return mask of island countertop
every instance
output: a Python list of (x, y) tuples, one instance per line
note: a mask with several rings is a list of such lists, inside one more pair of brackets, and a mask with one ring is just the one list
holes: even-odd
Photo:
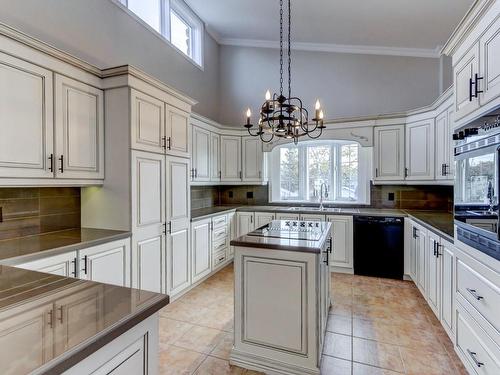
[(88, 228), (77, 228), (73, 229), (65, 230), (4, 240), (0, 240), (0, 264), (7, 265), (18, 264), (24, 262), (36, 260), (51, 255), (55, 255), (98, 245), (100, 244), (130, 237), (130, 232), (113, 230)]
[[(147, 318), (169, 303), (169, 297), (166, 295), (111, 285), (42, 273), (1, 265), (0, 270), (0, 329), (4, 336), (0, 343), (1, 360), (0, 365), (0, 373), (17, 373), (22, 369), (21, 373), (30, 372), (36, 367), (35, 373), (61, 373), (68, 369)], [(33, 330), (22, 331), (26, 326), (33, 325)], [(31, 364), (34, 368), (28, 368)]]

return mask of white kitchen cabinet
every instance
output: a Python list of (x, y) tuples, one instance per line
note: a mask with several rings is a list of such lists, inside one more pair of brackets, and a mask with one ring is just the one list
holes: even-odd
[(140, 337), (137, 341), (128, 346), (114, 357), (101, 366), (100, 366), (98, 370), (92, 373), (92, 375), (127, 375), (131, 374), (136, 375), (146, 375), (149, 373), (145, 365), (147, 362), (147, 353), (148, 349), (146, 345), (146, 341), (144, 337)]
[(133, 287), (160, 293), (165, 291), (165, 287), (163, 277), (165, 270), (163, 265), (166, 259), (165, 244), (165, 234), (166, 230), (165, 211), (166, 204), (165, 199), (165, 155), (149, 153), (137, 151), (132, 151), (132, 228), (133, 232), (132, 239), (133, 272), (132, 283)]
[(435, 152), (435, 133), (434, 119), (428, 119), (407, 124), (406, 129), (406, 172), (405, 172), (407, 180), (434, 180)]
[(301, 214), (300, 216), (300, 220), (305, 221), (325, 221), (325, 215), (315, 214)]
[(220, 156), (221, 170), (221, 181), (226, 182), (238, 182), (242, 180), (242, 173), (241, 150), (241, 137), (237, 136), (226, 136), (224, 135), (220, 137), (221, 143), (221, 152)]
[(193, 125), (192, 148), (192, 173), (193, 181), (201, 182), (204, 181), (210, 181), (211, 170), (210, 161), (210, 153), (211, 133), (204, 129), (194, 126)]
[(479, 100), (472, 96), (475, 92), (475, 74), (479, 72), (479, 43), (475, 43), (462, 57), (458, 59), (454, 67), (454, 93), (455, 91), (454, 103), (455, 119), (458, 120), (464, 117), (479, 108)]
[(54, 174), (52, 161), (54, 157), (53, 142), (54, 131), (53, 124), (53, 77), (50, 71), (0, 52), (0, 103), (1, 125), (0, 148), (0, 177), (17, 178), (52, 178)]
[(384, 126), (374, 127), (374, 159), (375, 175), (374, 180), (377, 181), (405, 180), (405, 125), (395, 125), (393, 126)]
[(125, 239), (104, 244), (80, 250), (79, 251), (79, 260), (80, 268), (78, 278), (120, 286), (131, 287), (131, 277), (130, 273), (131, 265), (130, 239)]
[(211, 219), (202, 219), (204, 220), (194, 221), (191, 226), (191, 251), (192, 273), (192, 284), (202, 279), (211, 272)]
[(427, 255), (426, 250), (428, 246), (427, 230), (419, 225), (418, 228), (418, 245), (416, 248), (416, 284), (424, 297), (427, 289), (426, 276), (426, 257)]
[(441, 305), (441, 258), (440, 254), (441, 252), (440, 237), (432, 232), (428, 231), (428, 246), (426, 250), (426, 257), (425, 270), (427, 286), (426, 300), (438, 319), (440, 319)]
[(331, 267), (338, 267), (344, 269), (349, 272), (353, 271), (353, 216), (337, 215), (327, 215), (326, 220), (332, 223), (331, 229), (332, 241), (333, 246), (330, 264)]
[[(237, 216), (235, 212), (232, 212), (227, 215), (228, 216), (229, 232), (230, 234), (229, 241), (233, 240), (233, 239), (237, 238), (237, 220), (236, 218)], [(228, 258), (233, 258), (234, 256), (234, 246), (229, 246), (228, 251)]]
[(275, 219), (275, 214), (270, 212), (255, 212), (255, 217), (254, 215), (255, 221), (255, 227), (258, 228), (262, 227), (262, 226), (266, 225)]
[(167, 226), (166, 243), (167, 253), (166, 264), (167, 274), (167, 293), (174, 295), (178, 293), (190, 285), (191, 281), (190, 272), (191, 272), (189, 231), (190, 223), (190, 195), (189, 178), (190, 172), (189, 159), (170, 156), (166, 156), (166, 220)]
[(452, 137), (453, 131), (451, 121), (452, 111), (451, 108), (445, 110), (436, 117), (435, 124), (436, 147), (435, 148), (435, 175), (436, 180), (453, 180), (454, 174), (452, 166), (453, 164), (453, 142)]
[(74, 292), (65, 297), (56, 300), (54, 304), (54, 311), (53, 316), (54, 322), (55, 336), (59, 339), (55, 341), (55, 356), (59, 355), (78, 344), (98, 333), (103, 329), (104, 321), (104, 317), (103, 298), (104, 290), (102, 285), (97, 285)]
[(242, 174), (242, 180), (248, 182), (258, 182), (262, 181), (263, 177), (263, 158), (262, 141), (257, 137), (242, 137), (242, 163), (243, 167)]
[(55, 170), (57, 178), (86, 179), (104, 179), (104, 94), (101, 90), (64, 76), (55, 74), (55, 159)]
[(274, 216), (276, 216), (276, 220), (285, 220), (296, 221), (300, 220), (300, 215), (297, 213), (289, 213), (279, 212)]
[(30, 373), (40, 367), (53, 358), (53, 328), (55, 317), (52, 303), (45, 303), (9, 317), (4, 317), (4, 314), (0, 314), (0, 345), (4, 349), (0, 351), (0, 374), (25, 374)]
[(165, 104), (160, 100), (131, 88), (130, 92), (131, 98), (130, 108), (131, 122), (131, 143), (132, 149), (160, 153), (165, 153)]
[(29, 270), (47, 273), (67, 277), (78, 277), (77, 260), (78, 255), (76, 251), (70, 251), (70, 252), (59, 254), (28, 262), (16, 265), (14, 266), (16, 267)]
[(441, 258), (441, 322), (448, 334), (453, 339), (455, 328), (455, 291), (454, 287), (455, 273), (455, 252), (454, 245), (442, 239), (441, 240), (440, 254)]
[(167, 155), (190, 158), (190, 145), (191, 141), (190, 136), (190, 132), (189, 113), (188, 113), (170, 105), (166, 105), (166, 109), (165, 111), (166, 115), (165, 132), (166, 136), (165, 143), (165, 147)]
[(414, 283), (417, 283), (417, 255), (419, 251), (418, 248), (419, 244), (418, 231), (418, 227), (412, 222), (410, 222), (411, 232), (411, 238), (409, 244), (410, 248), (409, 249), (409, 274)]
[(217, 182), (221, 181), (221, 176), (220, 141), (220, 136), (214, 133), (210, 133), (210, 181)]
[(480, 70), (479, 74), (482, 80), (479, 80), (479, 85), (478, 90), (484, 92), (479, 96), (480, 104), (485, 105), (494, 99), (500, 96), (500, 18), (497, 17), (495, 21), (490, 25), (479, 41)]
[(239, 237), (253, 231), (255, 229), (254, 214), (253, 212), (238, 212), (236, 213), (237, 221), (237, 236)]

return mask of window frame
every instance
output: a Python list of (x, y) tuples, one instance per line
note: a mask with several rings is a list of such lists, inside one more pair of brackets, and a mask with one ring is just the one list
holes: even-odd
[[(370, 205), (370, 186), (371, 154), (369, 149), (354, 141), (334, 140), (325, 140), (323, 141), (306, 141), (296, 146), (299, 150), (298, 160), (299, 160), (299, 199), (282, 199), (281, 194), (281, 188), (280, 173), (271, 174), (269, 181), (269, 198), (270, 202), (281, 203), (295, 203), (312, 204), (319, 203), (319, 200), (307, 199), (310, 193), (308, 186), (309, 175), (307, 165), (307, 147), (329, 146), (331, 150), (330, 177), (330, 183), (334, 186), (329, 186), (329, 196), (333, 198), (332, 200), (327, 199), (323, 202), (327, 204), (344, 205)], [(341, 145), (358, 144), (358, 196), (356, 201), (343, 200), (339, 200), (342, 186), (342, 173)], [(281, 149), (295, 147), (293, 144), (286, 144), (275, 147), (271, 152), (269, 160), (269, 170), (280, 171), (281, 160), (280, 159)]]
[[(166, 43), (199, 69), (204, 71), (204, 41), (205, 27), (203, 22), (185, 2), (181, 0), (158, 0), (160, 4), (160, 33), (138, 15), (128, 8), (128, 0), (109, 0), (115, 4), (156, 36)], [(186, 54), (171, 42), (171, 36), (170, 17), (171, 11), (191, 28), (191, 44), (190, 48), (192, 57)]]

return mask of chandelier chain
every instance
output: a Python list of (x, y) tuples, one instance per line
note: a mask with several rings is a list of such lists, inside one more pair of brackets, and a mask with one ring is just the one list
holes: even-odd
[(283, 0), (280, 0), (280, 94), (283, 95)]
[(288, 95), (290, 99), (291, 97), (291, 0), (288, 0)]

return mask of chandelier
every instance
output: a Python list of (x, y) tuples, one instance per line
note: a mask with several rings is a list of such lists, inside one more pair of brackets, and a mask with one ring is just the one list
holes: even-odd
[(297, 144), (299, 138), (306, 135), (312, 139), (316, 139), (320, 137), (325, 126), (323, 122), (324, 114), (321, 108), (319, 100), (316, 101), (315, 108), (315, 114), (311, 124), (309, 121), (309, 113), (303, 106), (302, 100), (297, 97), (292, 97), (291, 88), (291, 0), (288, 0), (288, 36), (287, 40), (288, 68), (288, 97), (284, 96), (283, 81), (284, 50), (283, 25), (283, 0), (280, 0), (280, 94), (274, 93), (272, 97), (268, 89), (265, 95), (265, 101), (261, 107), (259, 117), (257, 129), (253, 130), (254, 125), (251, 122), (251, 112), (249, 107), (246, 113), (247, 120), (244, 126), (248, 131), (251, 136), (258, 136), (262, 141), (267, 143), (272, 141), (275, 136), (280, 138), (291, 139)]

